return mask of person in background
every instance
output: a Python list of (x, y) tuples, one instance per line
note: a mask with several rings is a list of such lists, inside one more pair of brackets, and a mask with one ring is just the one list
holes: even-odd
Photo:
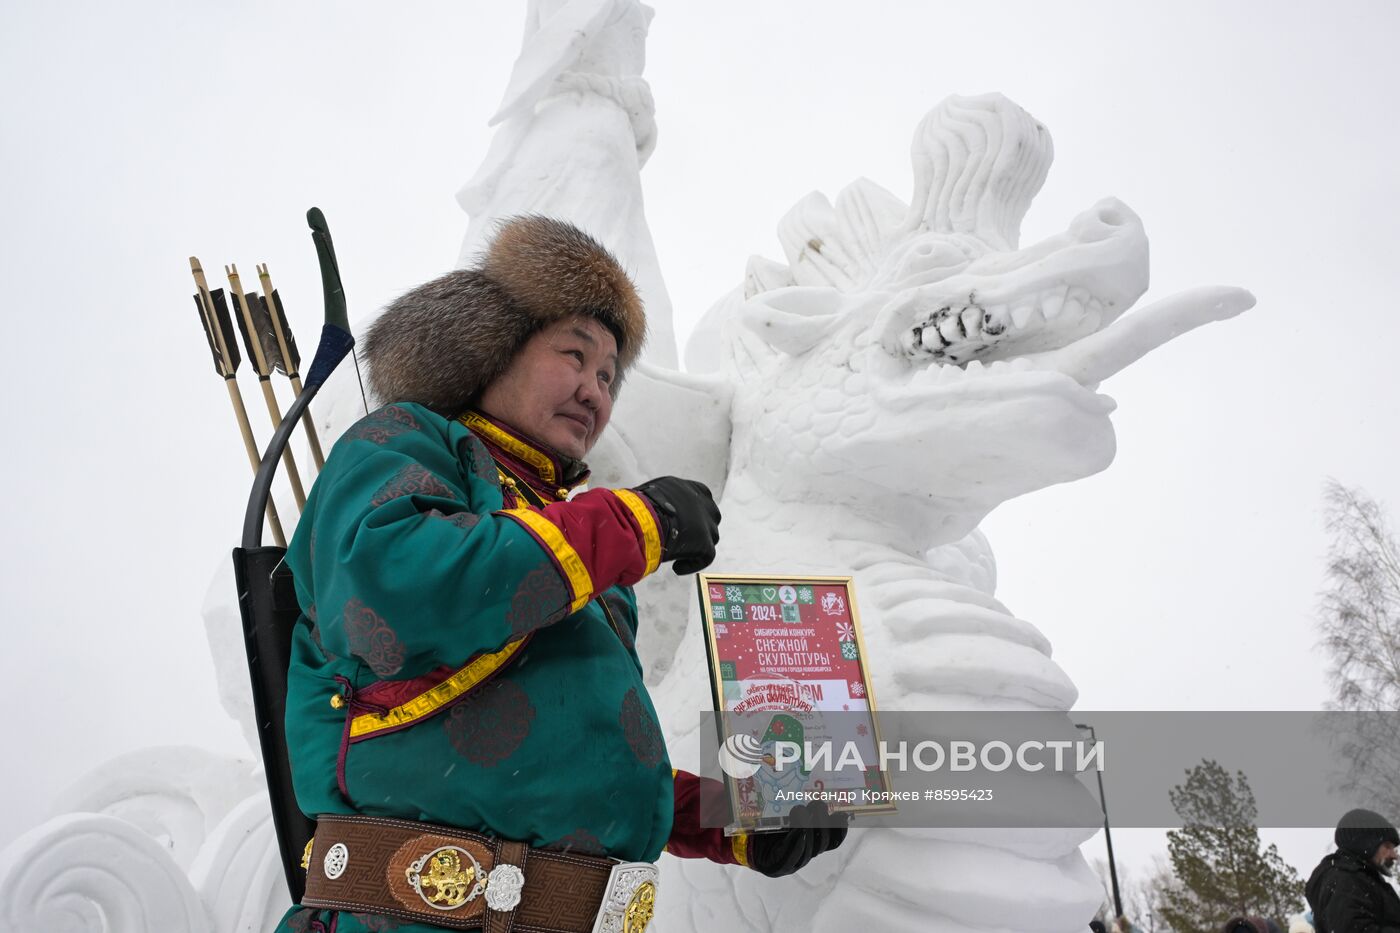
[(1337, 851), (1323, 858), (1306, 883), (1305, 893), (1312, 910), (1315, 933), (1400, 933), (1400, 898), (1387, 880), (1394, 872), (1400, 839), (1394, 826), (1378, 813), (1364, 809), (1353, 809), (1342, 816), (1334, 835)]
[(1316, 933), (1309, 913), (1301, 913), (1289, 916), (1289, 922), (1287, 933)]
[(1258, 916), (1232, 918), (1222, 929), (1222, 933), (1284, 933), (1274, 921)]

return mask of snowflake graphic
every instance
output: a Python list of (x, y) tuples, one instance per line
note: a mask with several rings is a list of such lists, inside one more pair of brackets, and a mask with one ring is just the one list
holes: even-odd
[(743, 596), (742, 589), (737, 586), (728, 586), (726, 589), (726, 599), (730, 602), (740, 603), (743, 602)]
[(842, 622), (838, 622), (836, 628), (839, 642), (848, 642), (854, 640), (854, 631), (852, 623)]
[(856, 727), (856, 733), (861, 736), (864, 736), (868, 734), (868, 728), (863, 724), (858, 724)]
[(851, 681), (848, 685), (849, 695), (853, 697), (865, 697), (865, 686), (859, 681)]
[(844, 660), (856, 660), (859, 656), (856, 644), (852, 641), (844, 641), (840, 643), (841, 654)]
[(785, 731), (785, 724), (780, 720), (776, 720), (771, 724), (770, 728), (774, 735), (782, 735)]

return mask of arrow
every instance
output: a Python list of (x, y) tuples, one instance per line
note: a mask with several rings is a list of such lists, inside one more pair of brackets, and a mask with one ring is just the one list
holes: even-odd
[[(248, 457), (255, 474), (259, 467), (260, 459), (247, 414), (236, 380), (236, 371), (241, 362), (233, 335), (233, 327), (221, 289), (210, 294), (202, 268), (197, 258), (192, 256), (189, 260), (198, 291), (194, 296), (201, 322), (213, 356), (216, 372), (224, 379)], [(266, 512), (273, 536), (279, 546), (285, 546), (285, 539), (275, 506), (270, 497), (266, 503)]]
[[(289, 380), (295, 395), (299, 396), (303, 389), (298, 370), (300, 362), (297, 346), (278, 293), (272, 284), (267, 264), (257, 266), (264, 297), (260, 303), (276, 338), (282, 370)], [(318, 471), (324, 467), (324, 458), (309, 408), (304, 415), (302, 423), (307, 437), (313, 459)]]
[[(258, 328), (253, 316), (248, 299), (243, 291), (235, 264), (225, 267), (231, 294), (235, 299), (240, 315), (240, 322), (246, 348), (257, 373), (269, 415), (275, 430), (282, 423), (282, 415), (272, 387), (270, 377), (271, 367), (264, 343), (268, 342), (275, 346), (274, 338)], [(291, 449), (287, 446), (281, 454), (298, 509), (303, 509), (305, 505), (305, 495)]]

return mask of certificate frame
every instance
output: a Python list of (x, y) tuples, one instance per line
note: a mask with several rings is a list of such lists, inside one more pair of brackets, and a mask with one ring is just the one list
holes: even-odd
[[(866, 659), (867, 655), (852, 576), (768, 573), (703, 573), (696, 576), (718, 741), (723, 745), (731, 718), (749, 714), (742, 699), (735, 704), (735, 693), (745, 690), (742, 673), (730, 657), (744, 638), (729, 639), (728, 628), (734, 624), (819, 626), (830, 625), (816, 641), (820, 645), (855, 644), (855, 659), (845, 657), (847, 649), (841, 647), (836, 665), (848, 674), (853, 666), (859, 675), (848, 683), (845, 708), (817, 709), (825, 700), (819, 682), (798, 680), (786, 674), (796, 715), (818, 715), (822, 711), (867, 722), (874, 749), (881, 747), (877, 707)], [(728, 771), (721, 772), (727, 791), (731, 822), (724, 830), (729, 834), (787, 828), (783, 817), (756, 815), (751, 806), (745, 806), (742, 782)], [(828, 804), (831, 812), (862, 813), (887, 813), (897, 809), (891, 802)], [(879, 792), (885, 802), (891, 800), (890, 772), (878, 768), (865, 772), (865, 787)], [(764, 655), (750, 650), (755, 659), (746, 669), (764, 680), (786, 676), (763, 664)], [(768, 655), (772, 658), (809, 659), (810, 653)], [(770, 694), (765, 710), (781, 713)], [(717, 595), (734, 596), (736, 587), (740, 598), (723, 600), (723, 613)], [(844, 601), (841, 612), (829, 612), (827, 602), (834, 608)], [(849, 710), (850, 703), (864, 705), (864, 709)], [(802, 605), (811, 606), (811, 612), (803, 612)], [(737, 608), (746, 618), (733, 615)], [(777, 700), (780, 704), (784, 695), (780, 690)], [(748, 599), (757, 592), (758, 602)]]

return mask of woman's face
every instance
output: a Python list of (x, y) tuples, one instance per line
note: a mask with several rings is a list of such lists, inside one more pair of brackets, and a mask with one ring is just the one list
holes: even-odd
[(530, 337), (501, 376), (486, 388), (477, 404), (481, 411), (560, 453), (581, 460), (593, 446), (609, 420), (613, 401), (610, 390), (617, 372), (617, 343), (611, 332), (591, 317), (575, 316), (548, 326)]

